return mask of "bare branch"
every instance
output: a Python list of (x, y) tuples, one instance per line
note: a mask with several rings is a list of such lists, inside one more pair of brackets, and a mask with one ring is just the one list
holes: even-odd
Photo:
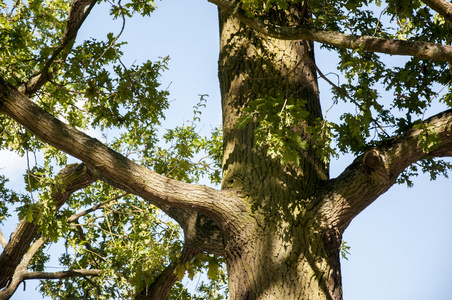
[[(314, 60), (306, 56), (306, 59), (310, 61), (311, 65), (315, 68), (320, 77), (326, 81), (339, 93), (344, 97), (348, 99), (359, 108), (362, 112), (366, 112), (366, 110), (358, 101), (354, 99), (350, 96), (341, 88), (328, 79), (318, 67)], [(379, 123), (371, 115), (371, 121), (388, 137), (390, 136), (389, 135)]]
[(396, 181), (398, 176), (410, 165), (422, 159), (430, 157), (452, 157), (452, 110), (447, 110), (424, 121), (426, 125), (431, 126), (441, 139), (439, 145), (431, 152), (425, 153), (418, 142), (422, 130), (412, 128), (401, 135), (388, 140), (380, 146), (370, 150), (360, 156), (339, 176), (335, 179), (330, 180), (323, 186), (319, 188), (319, 196), (323, 202), (323, 214), (326, 218), (325, 226), (332, 226), (343, 232), (352, 219), (392, 186)]
[(71, 216), (71, 217), (67, 218), (69, 223), (77, 221), (79, 218), (94, 211), (98, 209), (102, 209), (105, 205), (113, 201), (115, 201), (127, 195), (129, 193), (123, 193), (123, 194), (113, 197), (102, 202), (86, 210)]
[(452, 3), (442, 0), (422, 0), (424, 3), (437, 12), (441, 15), (448, 21), (452, 22)]
[(95, 269), (78, 269), (76, 270), (72, 270), (56, 272), (23, 272), (8, 285), (8, 287), (0, 291), (0, 300), (10, 299), (16, 290), (20, 283), (25, 280), (34, 279), (62, 279), (76, 277), (99, 276), (103, 270)]
[(380, 38), (376, 37), (345, 34), (337, 32), (321, 30), (313, 28), (308, 25), (298, 26), (279, 26), (265, 23), (255, 18), (248, 17), (243, 10), (237, 8), (231, 1), (217, 0), (208, 0), (227, 13), (231, 14), (253, 29), (270, 37), (287, 40), (308, 40), (326, 44), (342, 48), (366, 50), (365, 51), (382, 53), (394, 55), (403, 55), (416, 57), (429, 60), (434, 60), (448, 62), (452, 62), (452, 46), (443, 45), (417, 41), (406, 41)]

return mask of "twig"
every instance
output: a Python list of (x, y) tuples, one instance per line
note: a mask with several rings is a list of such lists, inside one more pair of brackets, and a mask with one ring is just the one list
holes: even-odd
[[(321, 78), (322, 78), (335, 88), (339, 93), (348, 99), (354, 104), (363, 112), (365, 112), (365, 109), (356, 100), (351, 97), (344, 91), (338, 86), (336, 85), (325, 76), (323, 74), (319, 68), (317, 66), (313, 60), (308, 57), (307, 57), (311, 62), (319, 74)], [(378, 122), (371, 116), (371, 120), (387, 137), (391, 137), (390, 136)]]
[(94, 206), (86, 210), (72, 216), (68, 218), (68, 221), (69, 223), (74, 222), (74, 221), (79, 219), (80, 217), (99, 209), (103, 208), (104, 205), (112, 201), (118, 200), (119, 199), (129, 194), (129, 193), (126, 192), (122, 194), (106, 200), (97, 205)]
[[(105, 54), (110, 48), (114, 46), (116, 42), (122, 34), (125, 28), (125, 24), (126, 20), (125, 19), (124, 14), (121, 14), (123, 20), (122, 27), (119, 33), (113, 40), (110, 44), (104, 51), (93, 63), (94, 64), (96, 64)], [(119, 0), (118, 4), (121, 8), (120, 1)]]

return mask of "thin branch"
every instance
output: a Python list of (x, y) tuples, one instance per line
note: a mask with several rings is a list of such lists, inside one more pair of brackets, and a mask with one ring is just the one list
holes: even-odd
[(376, 23), (375, 29), (373, 35), (374, 37), (376, 34), (378, 29), (381, 22), (381, 19), (385, 11), (387, 10), (388, 6), (386, 8), (381, 11), (377, 24)]
[(68, 218), (68, 222), (70, 223), (74, 222), (79, 219), (79, 218), (96, 210), (101, 209), (107, 204), (113, 201), (120, 199), (129, 194), (130, 193), (125, 192), (125, 193), (119, 195), (106, 200), (97, 205), (94, 206), (86, 210), (71, 216), (71, 217)]
[[(125, 28), (126, 19), (125, 18), (124, 14), (121, 14), (123, 20), (122, 27), (118, 35), (114, 38), (110, 44), (104, 51), (93, 63), (94, 64), (96, 64), (105, 54), (111, 47), (115, 46), (116, 42), (122, 34)], [(121, 61), (121, 63), (125, 69), (125, 67), (124, 66)], [(121, 6), (120, 3), (119, 5)]]
[(423, 59), (447, 62), (452, 61), (452, 46), (436, 44), (418, 41), (408, 41), (380, 38), (376, 37), (345, 34), (339, 32), (329, 31), (313, 28), (309, 25), (293, 26), (279, 26), (272, 24), (267, 24), (256, 18), (248, 17), (243, 10), (236, 8), (231, 1), (219, 0), (208, 0), (227, 13), (231, 14), (253, 29), (270, 37), (286, 40), (308, 40), (326, 44), (342, 48), (357, 49), (373, 52), (384, 53), (392, 55), (403, 55), (417, 57)]
[[(347, 94), (343, 89), (336, 85), (324, 75), (318, 67), (313, 60), (308, 57), (306, 57), (311, 63), (317, 71), (321, 78), (328, 82), (331, 86), (332, 86), (342, 95), (346, 98), (348, 99), (354, 104), (363, 112), (365, 112), (365, 110), (363, 106), (354, 99)], [(371, 120), (387, 137), (391, 137), (390, 136), (378, 122), (371, 115)]]
[[(78, 234), (81, 241), (84, 242), (83, 244), (87, 250), (91, 253), (97, 267), (99, 266), (96, 257), (100, 257), (104, 262), (106, 261), (103, 257), (95, 252), (91, 245), (87, 240), (82, 227), (81, 226), (77, 226), (76, 229)], [(73, 222), (76, 224), (79, 224), (77, 219)]]

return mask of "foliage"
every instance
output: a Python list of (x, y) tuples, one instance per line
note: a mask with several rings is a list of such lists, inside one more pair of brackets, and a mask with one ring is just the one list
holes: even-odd
[[(197, 182), (204, 176), (209, 176), (211, 183), (218, 185), (221, 181), (222, 139), (221, 128), (214, 128), (210, 137), (202, 137), (197, 131), (197, 125), (200, 121), (200, 116), (202, 112), (202, 108), (206, 107), (207, 95), (201, 95), (199, 102), (193, 109), (193, 119), (187, 123), (172, 129), (167, 129), (163, 136), (166, 146), (156, 146), (153, 151), (149, 156), (143, 156), (143, 163), (151, 168), (156, 172), (175, 179), (190, 183)], [(203, 152), (208, 155), (200, 157), (198, 161), (193, 161)]]
[[(48, 1), (31, 0), (8, 3), (0, 0), (0, 76), (18, 89), (47, 71), (48, 81), (33, 96), (33, 100), (49, 112), (77, 129), (101, 131), (105, 143), (117, 151), (160, 174), (189, 183), (196, 183), (208, 178), (213, 185), (221, 183), (222, 146), (222, 128), (214, 128), (208, 137), (200, 135), (201, 110), (206, 106), (207, 95), (201, 95), (191, 120), (175, 128), (161, 129), (161, 123), (169, 106), (168, 91), (161, 88), (159, 78), (168, 66), (169, 57), (127, 66), (122, 62), (124, 42), (120, 42), (117, 35), (110, 33), (100, 40), (71, 41), (69, 46), (57, 52), (65, 31), (67, 15), (72, 2), (68, 0)], [(62, 269), (98, 268), (103, 270), (102, 276), (58, 281), (44, 281), (41, 286), (41, 293), (55, 298), (72, 299), (95, 299), (128, 298), (151, 283), (170, 262), (176, 261), (182, 247), (183, 234), (176, 224), (155, 207), (132, 195), (125, 194), (104, 183), (98, 182), (73, 195), (61, 210), (55, 212), (53, 195), (60, 181), (54, 171), (66, 165), (69, 159), (66, 154), (41, 142), (8, 117), (0, 115), (0, 150), (14, 151), (28, 161), (23, 184), (25, 193), (9, 190), (6, 177), (0, 176), (0, 223), (11, 216), (11, 210), (16, 210), (19, 217), (38, 225), (40, 236), (46, 238), (47, 245), (59, 241), (66, 247), (59, 259)], [(353, 105), (354, 110), (343, 110), (338, 120), (310, 120), (304, 99), (287, 98), (282, 95), (249, 100), (243, 110), (238, 126), (255, 123), (256, 146), (266, 148), (269, 155), (285, 163), (299, 164), (299, 152), (312, 146), (325, 164), (338, 153), (360, 154), (391, 136), (397, 136), (412, 128), (421, 131), (417, 142), (426, 153), (433, 151), (440, 141), (436, 131), (424, 123), (426, 113), (436, 98), (446, 108), (452, 108), (451, 64), (411, 58), (398, 61), (395, 67), (388, 65), (382, 57), (365, 49), (351, 50), (322, 45), (339, 56), (337, 68), (343, 75), (344, 84), (332, 84), (333, 106), (340, 103)], [(271, 10), (287, 10), (293, 5), (308, 5), (312, 16), (307, 25), (312, 28), (386, 38), (451, 44), (450, 29), (444, 18), (418, 1), (373, 1), (337, 0), (304, 2), (296, 0), (241, 0), (241, 7), (251, 16), (261, 17)], [(225, 269), (221, 259), (203, 254), (195, 260), (178, 267), (177, 273), (181, 279), (186, 273), (191, 278), (203, 271), (207, 272), (208, 281), (199, 286), (200, 295), (192, 295), (178, 282), (169, 299), (224, 299)], [(148, 17), (156, 8), (154, 1), (131, 0), (124, 4), (120, 1), (109, 1), (111, 16), (124, 21), (136, 14)], [(450, 163), (429, 158), (411, 166), (399, 177), (398, 182), (412, 185), (410, 178), (420, 172), (428, 172), (433, 180), (452, 168)], [(31, 270), (43, 271), (50, 257), (41, 249), (29, 266)], [(349, 247), (343, 242), (340, 252), (345, 259), (349, 253)], [(305, 129), (306, 135), (297, 134), (300, 128)]]
[(17, 202), (25, 201), (24, 200), (25, 197), (22, 198), (21, 195), (7, 188), (6, 185), (9, 180), (4, 176), (0, 176), (0, 225), (6, 219), (11, 216), (8, 212), (8, 205), (6, 204), (12, 205)]
[(159, 210), (134, 196), (122, 193), (103, 183), (99, 182), (74, 195), (69, 202), (69, 207), (64, 210), (67, 216), (75, 215), (75, 210), (68, 212), (73, 208), (88, 203), (97, 202), (101, 203), (92, 214), (87, 214), (78, 219), (67, 219), (63, 222), (70, 225), (61, 234), (65, 241), (66, 252), (60, 258), (60, 264), (67, 269), (95, 268), (106, 270), (104, 275), (87, 280), (83, 279), (64, 283), (64, 288), (52, 281), (45, 281), (41, 287), (41, 291), (46, 294), (61, 297), (84, 297), (88, 293), (90, 297), (121, 298), (129, 298), (133, 296), (135, 289), (139, 290), (152, 282), (156, 277), (181, 249), (180, 230), (171, 220), (163, 221)]
[(342, 241), (340, 249), (341, 257), (346, 260), (348, 260), (348, 256), (350, 255), (350, 245), (349, 247), (345, 241)]
[(282, 94), (277, 97), (269, 97), (254, 99), (249, 102), (248, 106), (243, 109), (238, 124), (239, 128), (244, 126), (250, 122), (255, 122), (258, 124), (255, 130), (256, 148), (266, 147), (269, 156), (273, 158), (280, 158), (281, 164), (292, 163), (298, 167), (300, 156), (299, 150), (307, 150), (310, 145), (307, 135), (304, 137), (299, 134), (299, 127), (304, 127), (310, 134), (310, 139), (319, 156), (325, 163), (329, 163), (329, 156), (335, 154), (333, 149), (329, 147), (332, 134), (328, 123), (317, 119), (314, 126), (308, 126), (304, 120), (308, 119), (309, 113), (304, 108), (307, 102), (302, 99), (286, 99)]

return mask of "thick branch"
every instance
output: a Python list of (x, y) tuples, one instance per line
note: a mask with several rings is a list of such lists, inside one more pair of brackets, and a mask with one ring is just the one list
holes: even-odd
[(288, 40), (308, 40), (326, 44), (342, 48), (366, 50), (365, 51), (382, 53), (394, 55), (404, 55), (416, 57), (429, 60), (434, 60), (448, 62), (452, 62), (452, 46), (442, 45), (425, 42), (415, 41), (406, 41), (380, 38), (368, 36), (360, 36), (316, 29), (307, 25), (301, 26), (279, 26), (265, 23), (255, 18), (248, 17), (242, 9), (236, 9), (235, 5), (229, 1), (219, 0), (208, 0), (227, 13), (232, 14), (242, 22), (255, 30), (273, 38)]
[(171, 207), (200, 212), (212, 219), (220, 226), (229, 224), (231, 217), (235, 218), (248, 210), (240, 198), (231, 192), (221, 191), (203, 186), (198, 186), (180, 182), (160, 175), (135, 163), (93, 138), (63, 123), (37, 105), (2, 79), (0, 79), (0, 111), (8, 115), (22, 125), (33, 134), (43, 141), (81, 160), (92, 168), (103, 179), (117, 187), (141, 197), (160, 207)]
[[(15, 230), (11, 235), (10, 239), (0, 256), (0, 288), (5, 287), (6, 283), (13, 275), (16, 268), (29, 248), (31, 243), (36, 236), (37, 232), (39, 226), (23, 219), (18, 225)], [(86, 166), (83, 164), (72, 164), (67, 166), (57, 174), (61, 182), (59, 187), (57, 188), (53, 198), (56, 203), (55, 211), (57, 211), (67, 200), (74, 192), (87, 186), (94, 182), (96, 179)]]
[(447, 21), (452, 21), (452, 5), (450, 2), (442, 0), (422, 0), (424, 3), (444, 17)]
[(62, 279), (75, 277), (98, 276), (101, 274), (102, 270), (96, 269), (82, 269), (78, 270), (72, 270), (57, 272), (27, 272), (26, 270), (22, 272), (15, 278), (13, 280), (8, 287), (0, 292), (0, 300), (10, 299), (17, 289), (18, 285), (25, 280), (34, 279)]
[(392, 186), (396, 181), (397, 177), (410, 165), (424, 158), (452, 156), (452, 110), (448, 110), (426, 120), (424, 123), (432, 127), (441, 139), (439, 145), (428, 154), (423, 152), (422, 147), (418, 145), (419, 135), (422, 134), (422, 130), (412, 128), (402, 135), (389, 140), (380, 146), (373, 149), (360, 156), (338, 177), (327, 182), (319, 191), (319, 196), (323, 202), (323, 214), (326, 218), (326, 227), (334, 227), (343, 232), (352, 219)]

